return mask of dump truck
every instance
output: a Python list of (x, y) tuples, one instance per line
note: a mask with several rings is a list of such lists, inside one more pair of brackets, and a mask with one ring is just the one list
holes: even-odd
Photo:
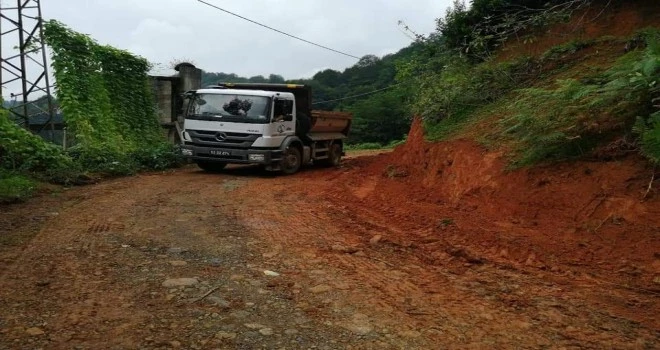
[(213, 172), (222, 170), (229, 164), (259, 164), (271, 171), (278, 171), (285, 174), (295, 174), (303, 165), (316, 164), (328, 166), (338, 166), (344, 153), (344, 141), (348, 136), (353, 115), (343, 112), (312, 110), (312, 91), (310, 86), (295, 84), (278, 84), (220, 83), (220, 84), (186, 93), (187, 106), (184, 116), (184, 124), (181, 133), (183, 156), (193, 161), (204, 170)]

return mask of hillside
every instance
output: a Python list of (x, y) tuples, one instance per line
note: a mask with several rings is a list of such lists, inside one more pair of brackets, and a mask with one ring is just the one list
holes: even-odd
[[(493, 44), (489, 55), (484, 45), (478, 54), (469, 46), (445, 47), (443, 53), (412, 64), (407, 75), (410, 90), (415, 92), (412, 107), (414, 112), (423, 118), (428, 140), (469, 138), (490, 149), (504, 151), (514, 168), (544, 162), (589, 157), (609, 159), (638, 150), (653, 162), (660, 160), (659, 117), (657, 103), (660, 92), (656, 82), (660, 75), (660, 4), (642, 0), (630, 2), (598, 3), (572, 11), (568, 20), (546, 22), (546, 26), (527, 28), (515, 37), (506, 37), (503, 46)], [(443, 45), (429, 40), (425, 44), (430, 47)], [(468, 13), (473, 10), (455, 9), (458, 13)]]

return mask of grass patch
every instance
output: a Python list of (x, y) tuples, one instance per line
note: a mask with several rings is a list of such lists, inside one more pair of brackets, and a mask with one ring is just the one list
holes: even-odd
[(24, 201), (32, 196), (37, 187), (36, 183), (30, 179), (22, 175), (10, 172), (0, 171), (0, 203), (3, 204)]
[(344, 149), (348, 151), (363, 150), (391, 149), (395, 147), (405, 143), (405, 139), (401, 140), (394, 140), (387, 144), (385, 144), (374, 142), (363, 143), (353, 144), (348, 144), (344, 146)]
[(369, 150), (382, 149), (385, 147), (380, 143), (373, 142), (369, 142), (367, 143), (349, 144), (344, 146), (344, 149), (349, 151), (354, 150)]

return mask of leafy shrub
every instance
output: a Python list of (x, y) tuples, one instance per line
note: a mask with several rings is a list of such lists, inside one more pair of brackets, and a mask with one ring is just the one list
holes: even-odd
[[(147, 75), (149, 68), (148, 62), (127, 52), (99, 45), (87, 36), (73, 31), (56, 21), (49, 21), (45, 27), (46, 40), (52, 48), (54, 73), (57, 80), (57, 93), (69, 128), (74, 134), (75, 146), (66, 151), (21, 128), (8, 119), (6, 111), (0, 111), (0, 169), (9, 169), (17, 174), (25, 174), (38, 180), (67, 184), (87, 183), (90, 178), (86, 173), (105, 175), (128, 175), (142, 169), (162, 169), (178, 164), (179, 157), (174, 147), (166, 143), (161, 134), (161, 129), (156, 117)], [(21, 175), (13, 175), (3, 178), (4, 194), (9, 198), (27, 197), (31, 188), (31, 181)], [(16, 186), (13, 190), (8, 186)]]
[(183, 159), (180, 151), (180, 147), (163, 142), (158, 145), (149, 148), (137, 150), (133, 155), (134, 158), (142, 169), (159, 170), (164, 170), (170, 168), (181, 166), (183, 163)]
[(31, 180), (24, 176), (11, 172), (0, 169), (0, 203), (8, 203), (25, 200), (30, 197), (36, 188), (36, 184)]
[(435, 140), (444, 137), (464, 124), (471, 115), (478, 109), (497, 101), (511, 91), (523, 85), (538, 75), (538, 64), (529, 58), (523, 58), (510, 62), (499, 63), (493, 62), (487, 62), (476, 65), (470, 63), (464, 58), (453, 56), (445, 57), (445, 64), (442, 70), (438, 72), (428, 71), (420, 75), (417, 80), (420, 87), (412, 107), (415, 114), (422, 116), (430, 139)]
[(8, 118), (6, 110), (0, 110), (0, 167), (18, 171), (42, 171), (54, 168), (63, 168), (72, 166), (71, 159), (66, 156), (58, 146), (48, 143), (41, 138), (18, 126)]
[(103, 144), (99, 145), (88, 145), (85, 147), (77, 145), (69, 149), (67, 153), (71, 156), (73, 160), (88, 172), (114, 176), (119, 175), (132, 175), (137, 171), (138, 165), (136, 161), (131, 156), (119, 148), (111, 147), (107, 147)]
[[(630, 82), (639, 88), (647, 90), (646, 95), (654, 109), (660, 109), (660, 31), (656, 30), (647, 30), (642, 33), (646, 39), (648, 46), (642, 59), (636, 65)], [(655, 163), (660, 163), (660, 111), (656, 111), (647, 117), (641, 116), (637, 117), (637, 122), (633, 131), (637, 133), (640, 139), (641, 153)]]
[(540, 56), (541, 61), (554, 60), (558, 59), (562, 56), (568, 54), (572, 54), (589, 47), (595, 43), (595, 40), (573, 40), (566, 43), (552, 47)]
[(392, 141), (388, 144), (383, 147), (387, 148), (394, 148), (401, 145), (405, 144), (406, 142), (407, 135), (404, 135), (402, 139), (400, 140), (394, 140)]
[(660, 164), (660, 112), (657, 112), (651, 115), (647, 119), (639, 117), (637, 122), (636, 129), (640, 136), (641, 153), (653, 162), (653, 163)]

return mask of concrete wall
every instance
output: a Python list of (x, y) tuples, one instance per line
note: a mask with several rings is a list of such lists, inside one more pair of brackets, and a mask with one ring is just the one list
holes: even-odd
[(158, 117), (159, 121), (163, 124), (169, 123), (173, 122), (176, 118), (173, 114), (173, 85), (171, 80), (161, 80), (157, 78), (153, 80), (154, 96), (156, 100), (156, 110)]
[(202, 74), (202, 70), (192, 65), (179, 65), (178, 70), (181, 83), (180, 90), (182, 92), (192, 90), (196, 90), (201, 88)]

